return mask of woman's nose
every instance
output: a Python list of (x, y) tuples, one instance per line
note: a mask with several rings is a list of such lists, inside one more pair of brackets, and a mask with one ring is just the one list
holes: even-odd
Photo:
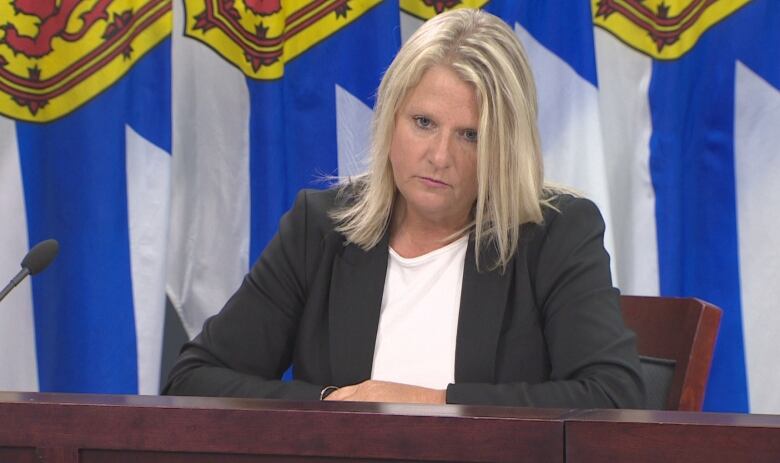
[(433, 142), (433, 143), (429, 150), (428, 160), (435, 168), (444, 168), (448, 167), (451, 160), (451, 148), (450, 143), (451, 137), (445, 133), (440, 133)]

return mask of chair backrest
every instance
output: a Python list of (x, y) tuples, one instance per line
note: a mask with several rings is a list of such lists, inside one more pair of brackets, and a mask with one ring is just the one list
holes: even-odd
[(633, 296), (621, 296), (622, 313), (626, 324), (637, 336), (637, 344), (648, 393), (648, 408), (660, 408), (670, 410), (700, 411), (702, 407), (722, 312), (718, 307), (695, 298), (676, 298)]

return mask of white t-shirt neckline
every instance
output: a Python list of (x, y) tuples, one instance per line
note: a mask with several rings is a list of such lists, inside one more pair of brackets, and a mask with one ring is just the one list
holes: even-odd
[(408, 258), (399, 255), (390, 245), (389, 250), (390, 255), (396, 258), (402, 265), (409, 266), (414, 266), (421, 265), (433, 259), (442, 254), (448, 253), (454, 248), (458, 248), (467, 245), (468, 235), (465, 235), (442, 247), (416, 257)]

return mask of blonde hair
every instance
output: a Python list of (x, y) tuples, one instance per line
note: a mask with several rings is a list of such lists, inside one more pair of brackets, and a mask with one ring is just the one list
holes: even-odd
[(493, 245), (497, 252), (497, 261), (490, 264), (491, 269), (499, 267), (504, 270), (519, 246), (521, 224), (530, 222), (541, 223), (543, 205), (549, 205), (549, 198), (545, 198), (540, 144), (537, 123), (536, 91), (528, 60), (519, 41), (511, 29), (499, 18), (479, 10), (459, 9), (435, 17), (422, 25), (405, 43), (386, 72), (379, 87), (373, 122), (373, 138), (370, 150), (371, 162), (368, 173), (349, 181), (350, 186), (342, 188), (350, 197), (345, 206), (332, 212), (331, 216), (337, 223), (336, 230), (345, 235), (348, 241), (368, 250), (377, 245), (385, 234), (392, 215), (396, 191), (389, 154), (397, 113), (409, 91), (415, 87), (427, 70), (436, 65), (446, 66), (453, 70), (466, 82), (473, 84), (478, 98), (479, 116), (477, 151), (477, 196), (473, 211), (473, 222), (466, 227), (475, 234), (477, 268), (480, 262), (480, 251), (486, 245)]

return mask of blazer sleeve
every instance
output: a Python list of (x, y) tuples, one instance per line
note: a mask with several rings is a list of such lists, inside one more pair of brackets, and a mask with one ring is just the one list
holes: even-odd
[(306, 192), (302, 191), (297, 197), (294, 207), (282, 217), (278, 231), (250, 272), (246, 275), (240, 287), (219, 313), (206, 321), (202, 331), (196, 338), (184, 345), (163, 389), (162, 394), (297, 399), (317, 399), (323, 386), (299, 381), (280, 381), (281, 376), (290, 364), (297, 329), (305, 301), (306, 218), (307, 210)]
[(537, 249), (529, 250), (529, 263), (536, 302), (539, 309), (545, 342), (550, 362), (550, 376), (548, 381), (537, 383), (480, 384), (476, 383), (450, 384), (447, 390), (447, 403), (511, 405), (539, 407), (578, 408), (642, 408), (644, 404), (644, 391), (634, 334), (625, 327), (620, 310), (618, 292), (612, 285), (609, 258), (603, 244), (604, 222), (596, 206), (588, 200), (569, 197), (559, 205), (560, 210), (546, 223), (546, 234), (537, 245)]

